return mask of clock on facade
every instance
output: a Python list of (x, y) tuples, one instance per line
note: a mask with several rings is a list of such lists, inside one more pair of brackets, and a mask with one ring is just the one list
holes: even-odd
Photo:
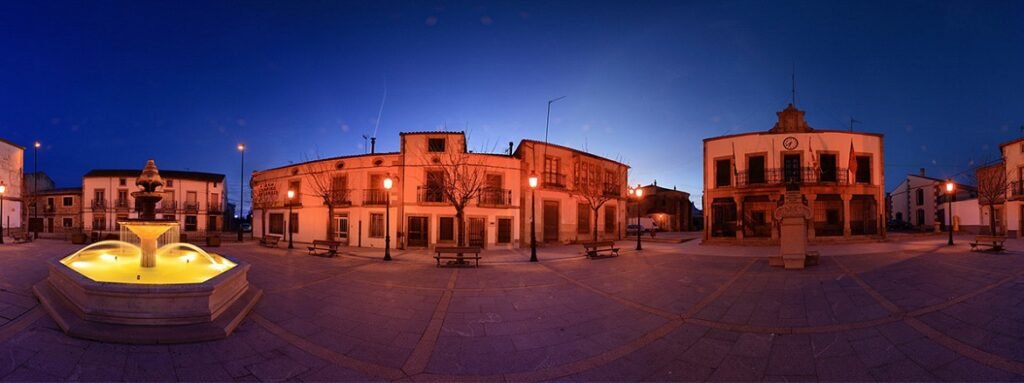
[(788, 137), (784, 139), (783, 144), (784, 148), (788, 150), (792, 150), (798, 147), (799, 143), (797, 139), (794, 137)]

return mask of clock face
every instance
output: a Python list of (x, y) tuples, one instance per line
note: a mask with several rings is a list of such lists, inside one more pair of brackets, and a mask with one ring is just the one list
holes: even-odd
[(792, 150), (798, 147), (799, 144), (797, 139), (793, 137), (788, 137), (784, 139), (783, 144), (784, 148), (788, 150)]

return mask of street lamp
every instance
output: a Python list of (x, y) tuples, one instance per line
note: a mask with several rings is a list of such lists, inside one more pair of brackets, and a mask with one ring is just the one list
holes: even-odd
[(629, 194), (633, 196), (636, 200), (637, 218), (636, 230), (637, 232), (637, 243), (636, 250), (642, 250), (641, 237), (642, 226), (640, 222), (640, 201), (643, 195), (643, 191), (638, 183), (636, 188), (630, 189)]
[(296, 193), (292, 190), (288, 190), (287, 193), (289, 211), (288, 222), (288, 229), (289, 235), (288, 248), (293, 250), (293, 217), (292, 213), (293, 203), (293, 199)]
[(6, 187), (4, 184), (0, 184), (0, 244), (4, 244), (3, 237), (3, 197), (6, 191)]
[(952, 203), (955, 196), (955, 185), (951, 180), (947, 180), (945, 186), (946, 192), (948, 195), (948, 228), (949, 234), (948, 245), (954, 245), (953, 239), (952, 210)]
[(531, 189), (531, 208), (530, 231), (531, 236), (530, 241), (531, 253), (530, 262), (538, 262), (537, 255), (537, 246), (536, 239), (535, 220), (536, 214), (535, 191), (538, 185), (538, 178), (536, 173), (531, 173), (528, 179), (529, 186)]
[[(241, 153), (241, 159), (239, 187), (240, 198), (238, 208), (239, 209), (237, 217), (244, 219), (243, 211), (244, 205), (244, 161), (245, 145), (240, 142), (237, 146), (238, 151)], [(238, 226), (238, 233), (237, 237), (239, 242), (243, 242), (243, 232), (242, 223), (236, 218), (236, 223)], [(260, 223), (265, 225), (265, 222)]]
[(386, 196), (386, 209), (385, 232), (385, 250), (384, 261), (391, 261), (392, 259), (390, 253), (390, 191), (393, 186), (393, 181), (389, 175), (383, 181), (383, 186), (385, 190)]
[[(34, 172), (33, 181), (32, 204), (32, 217), (34, 222), (37, 216), (38, 202), (36, 200), (36, 195), (38, 192), (38, 176), (39, 178), (38, 169), (38, 151), (42, 144), (38, 141), (34, 141)], [(34, 230), (34, 239), (38, 239), (38, 230)]]

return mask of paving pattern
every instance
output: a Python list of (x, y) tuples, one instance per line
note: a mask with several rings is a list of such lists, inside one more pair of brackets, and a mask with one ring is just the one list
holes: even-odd
[(623, 241), (621, 257), (588, 261), (572, 246), (541, 249), (541, 263), (528, 263), (528, 251), (491, 252), (478, 269), (435, 268), (433, 259), (421, 251), (396, 252), (394, 262), (381, 262), (371, 249), (351, 249), (350, 255), (333, 258), (309, 257), (303, 251), (261, 248), (252, 244), (227, 244), (216, 251), (254, 264), (249, 278), (266, 292), (256, 309), (231, 337), (220, 341), (180, 345), (133, 346), (85, 341), (66, 337), (32, 297), (29, 286), (46, 277), (44, 260), (72, 252), (77, 247), (58, 240), (0, 246), (0, 381), (282, 381), (722, 381), (801, 380), (838, 381), (1024, 381), (1024, 242), (1010, 241), (1010, 251), (998, 254), (968, 252), (965, 244), (948, 249), (937, 236), (910, 240), (825, 247), (821, 265), (798, 272), (768, 267), (765, 257), (772, 249), (649, 242), (640, 253)]

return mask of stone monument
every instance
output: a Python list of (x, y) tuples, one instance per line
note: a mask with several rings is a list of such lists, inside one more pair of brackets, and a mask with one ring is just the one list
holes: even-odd
[(786, 269), (803, 269), (807, 263), (808, 223), (812, 217), (811, 211), (804, 200), (797, 185), (788, 185), (783, 202), (773, 213), (773, 217), (778, 223), (780, 239), (780, 252), (778, 256), (769, 257), (770, 266), (782, 266)]

